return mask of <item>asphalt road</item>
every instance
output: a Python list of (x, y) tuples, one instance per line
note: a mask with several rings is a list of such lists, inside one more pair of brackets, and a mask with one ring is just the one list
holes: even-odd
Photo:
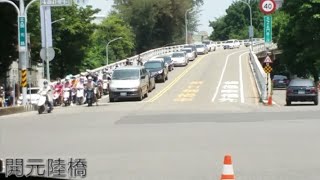
[(281, 104), (281, 94), (274, 98), (277, 105), (270, 107), (258, 103), (257, 93), (248, 62), (248, 49), (237, 49), (235, 50), (220, 50), (200, 57), (185, 67), (179, 67), (169, 74), (169, 80), (165, 83), (157, 84), (156, 90), (141, 102), (125, 102), (109, 103), (107, 98), (100, 101), (98, 106), (90, 107), (78, 106), (63, 108), (56, 108), (52, 114), (45, 114), (39, 115), (34, 112), (0, 117), (0, 156), (4, 158), (41, 158), (45, 159), (58, 158), (86, 158), (88, 165), (88, 174), (86, 179), (95, 180), (204, 180), (219, 179), (222, 169), (224, 155), (230, 153), (233, 159), (235, 173), (237, 180), (320, 180), (320, 143), (316, 140), (320, 135), (320, 112), (318, 106), (297, 106), (287, 107)]

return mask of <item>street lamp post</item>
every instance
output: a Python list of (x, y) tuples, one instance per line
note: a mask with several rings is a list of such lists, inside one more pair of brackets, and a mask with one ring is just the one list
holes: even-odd
[(192, 8), (190, 8), (186, 10), (185, 15), (185, 44), (188, 44), (188, 20), (187, 15), (189, 12), (190, 10), (191, 12)]
[(123, 39), (121, 38), (123, 37), (120, 37), (116, 38), (108, 42), (106, 46), (106, 56), (107, 66), (109, 64), (108, 55), (108, 50), (109, 44), (117, 40)]
[[(45, 51), (46, 55), (45, 55), (46, 63), (47, 79), (49, 83), (50, 81), (50, 69), (48, 55), (48, 46), (47, 39), (46, 39), (45, 40)], [(66, 18), (62, 18), (51, 22), (51, 25), (58, 22), (66, 20), (64, 19)], [(45, 69), (43, 65), (43, 67), (43, 78), (44, 76)], [(44, 61), (43, 59), (43, 63), (44, 65)], [(46, 29), (44, 30), (46, 31)], [(46, 34), (46, 32), (44, 33)], [(45, 39), (46, 37), (45, 35)]]
[(252, 49), (253, 32), (252, 19), (252, 11), (251, 7), (249, 3), (242, 0), (239, 0), (239, 2), (241, 2), (245, 4), (249, 7), (250, 13), (250, 27), (249, 32), (250, 38), (249, 36), (250, 40), (250, 45), (251, 43), (250, 48)]

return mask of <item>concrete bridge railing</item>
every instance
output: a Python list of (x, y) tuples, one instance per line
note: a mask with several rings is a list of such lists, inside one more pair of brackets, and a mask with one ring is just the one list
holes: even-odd
[[(267, 75), (264, 70), (257, 56), (257, 54), (263, 52), (268, 52), (266, 51), (277, 49), (277, 44), (273, 44), (265, 45), (265, 43), (261, 43), (254, 45), (250, 51), (250, 63), (251, 67), (255, 80), (258, 91), (260, 97), (260, 101), (266, 101), (268, 97), (267, 86), (268, 79)], [(269, 81), (271, 81), (270, 78)]]

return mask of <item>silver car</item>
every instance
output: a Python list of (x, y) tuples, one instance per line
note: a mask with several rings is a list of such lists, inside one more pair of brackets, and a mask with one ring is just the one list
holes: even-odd
[(146, 69), (142, 66), (127, 66), (123, 67), (120, 67), (114, 70), (111, 79), (109, 87), (109, 101), (112, 102), (116, 101), (118, 99), (133, 98), (137, 98), (140, 102), (143, 98), (148, 96), (149, 86), (149, 74)]
[(187, 58), (190, 60), (188, 61), (192, 61), (195, 60), (196, 56), (195, 58), (195, 52), (194, 54), (191, 48), (184, 48), (180, 50), (186, 52)]

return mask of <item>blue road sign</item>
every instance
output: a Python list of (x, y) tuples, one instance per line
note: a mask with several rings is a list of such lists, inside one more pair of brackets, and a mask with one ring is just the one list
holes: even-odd
[(265, 43), (271, 43), (272, 41), (272, 16), (270, 15), (268, 16), (264, 16), (264, 37)]
[(23, 51), (26, 50), (26, 42), (27, 44), (26, 39), (27, 39), (26, 28), (26, 24), (25, 20), (26, 20), (25, 16), (20, 16), (18, 17), (19, 19), (19, 25), (18, 23), (19, 29), (18, 35), (19, 43), (19, 49)]

